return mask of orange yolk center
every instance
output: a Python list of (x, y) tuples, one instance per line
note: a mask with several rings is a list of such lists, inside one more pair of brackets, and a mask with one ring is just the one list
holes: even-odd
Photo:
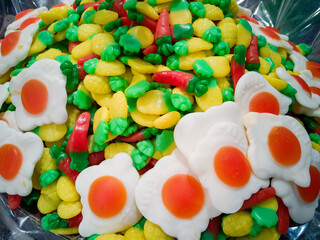
[(23, 17), (29, 13), (35, 10), (33, 9), (28, 9), (26, 10), (25, 10), (21, 12), (18, 13), (15, 17), (15, 21)]
[(277, 34), (276, 34), (274, 30), (269, 28), (259, 27), (259, 28), (261, 31), (263, 33), (269, 37), (276, 40), (281, 40), (280, 36)]
[(46, 108), (48, 101), (48, 92), (47, 88), (44, 83), (43, 84), (40, 80), (34, 79), (30, 79), (32, 80), (27, 81), (22, 88), (21, 95), (21, 99), (23, 106), (28, 113), (35, 115), (41, 114)]
[(280, 164), (286, 166), (290, 166), (295, 164), (300, 160), (301, 154), (301, 147), (299, 141), (295, 135), (294, 133), (293, 133), (288, 129), (284, 127), (278, 126), (279, 127), (274, 127), (270, 130), (268, 138), (268, 146), (271, 154), (275, 161), (276, 161)]
[(319, 195), (320, 185), (320, 174), (317, 168), (313, 166), (310, 166), (309, 171), (311, 180), (310, 185), (310, 186), (305, 188), (298, 186), (297, 185), (298, 192), (301, 198), (306, 202), (310, 203), (314, 201), (317, 197)]
[(29, 18), (24, 21), (21, 25), (19, 29), (22, 30), (29, 26), (30, 25), (37, 22), (37, 21), (42, 20), (38, 17), (33, 17), (35, 18)]
[(20, 149), (16, 146), (12, 144), (5, 144), (0, 147), (0, 174), (4, 179), (9, 180), (10, 180), (14, 179), (19, 172), (21, 166), (23, 161), (23, 155)]
[(214, 169), (219, 179), (224, 183), (229, 186), (234, 187), (241, 187), (247, 184), (250, 178), (251, 174), (251, 168), (249, 163), (247, 159), (242, 152), (238, 149), (232, 146), (225, 146), (220, 148), (216, 154), (214, 158)]
[(306, 64), (306, 68), (312, 72), (313, 77), (318, 78), (320, 78), (320, 64), (316, 62), (311, 61), (307, 61)]
[(169, 178), (164, 184), (162, 190), (162, 199), (165, 206), (169, 212), (178, 218), (185, 219), (189, 219), (193, 217), (202, 209), (204, 202), (204, 193), (201, 185), (197, 179), (192, 176), (185, 174), (178, 174)]
[(307, 83), (300, 77), (296, 75), (290, 75), (295, 78), (295, 79), (299, 84), (304, 91), (310, 96), (311, 96), (311, 90)]
[(1, 44), (1, 55), (4, 56), (8, 55), (16, 46), (20, 38), (20, 32), (18, 31), (16, 32), (12, 32), (7, 35), (3, 40)]
[(98, 178), (91, 184), (88, 195), (88, 200), (90, 208), (95, 215), (101, 218), (110, 218), (120, 213), (126, 203), (127, 197), (127, 193), (125, 187), (122, 182), (118, 179), (112, 176), (103, 176)]
[(276, 97), (272, 94), (268, 92), (262, 92), (255, 94), (250, 101), (249, 106), (249, 110), (250, 112), (267, 113), (271, 113), (277, 115), (279, 114), (280, 106), (279, 108), (279, 103)]

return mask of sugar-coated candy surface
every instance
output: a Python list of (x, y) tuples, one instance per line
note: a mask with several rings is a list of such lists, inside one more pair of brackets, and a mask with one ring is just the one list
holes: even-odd
[(63, 235), (78, 234), (88, 239), (156, 240), (161, 239), (224, 239), (228, 238), (263, 239), (278, 239), (287, 232), (290, 219), (300, 224), (312, 219), (317, 206), (320, 187), (319, 163), (320, 159), (319, 95), (320, 63), (309, 61), (306, 55), (312, 50), (305, 44), (296, 45), (272, 26), (268, 26), (251, 17), (251, 11), (238, 6), (235, 0), (200, 1), (172, 0), (127, 1), (119, 0), (75, 0), (70, 6), (63, 4), (50, 8), (29, 9), (18, 14), (0, 43), (0, 192), (8, 194), (8, 205), (13, 210), (21, 204), (36, 205), (42, 216), (41, 225), (44, 230)]

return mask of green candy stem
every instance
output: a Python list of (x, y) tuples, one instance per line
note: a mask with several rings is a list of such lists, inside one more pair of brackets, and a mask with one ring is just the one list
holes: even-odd
[(100, 121), (100, 122), (95, 130), (94, 135), (94, 142), (98, 144), (99, 145), (103, 145), (108, 138), (108, 135), (109, 127), (107, 123), (104, 122), (106, 121)]
[(50, 170), (49, 170), (40, 175), (39, 180), (41, 186), (44, 187), (48, 186), (50, 184), (57, 179), (60, 174), (59, 171), (55, 170), (56, 169), (52, 169)]
[(155, 152), (155, 148), (151, 140), (144, 140), (139, 142), (138, 141), (137, 146), (138, 150), (144, 154), (150, 157), (152, 157), (153, 156)]
[(163, 130), (162, 133), (156, 136), (155, 144), (156, 150), (158, 150), (160, 152), (164, 152), (174, 141), (173, 135), (173, 131), (167, 130)]
[(73, 93), (73, 95), (72, 93), (73, 99), (72, 103), (80, 109), (88, 110), (92, 105), (93, 101), (86, 93), (80, 90), (78, 90)]
[(111, 120), (110, 119), (109, 125), (108, 123), (111, 133), (114, 135), (120, 135), (125, 131), (128, 126), (128, 122), (126, 118), (115, 118)]
[(197, 59), (193, 64), (193, 68), (197, 74), (201, 77), (211, 77), (213, 74), (214, 73), (212, 69), (208, 63), (203, 59)]
[(204, 32), (202, 36), (203, 39), (214, 44), (219, 42), (220, 41), (222, 36), (220, 28), (219, 28), (215, 26), (211, 27)]
[(276, 225), (278, 221), (278, 217), (276, 212), (275, 210), (263, 207), (253, 207), (251, 214), (252, 218), (255, 219), (260, 226), (265, 226), (269, 228)]
[(139, 170), (146, 166), (146, 162), (148, 158), (148, 156), (144, 154), (137, 149), (134, 149), (131, 155), (131, 157), (133, 161), (133, 166), (138, 170)]
[(126, 97), (131, 98), (137, 98), (143, 95), (148, 91), (150, 87), (150, 83), (148, 81), (144, 80), (143, 80), (139, 82), (130, 87), (126, 90)]
[(185, 0), (174, 0), (171, 4), (169, 9), (171, 13), (172, 12), (181, 10), (185, 10), (188, 9), (189, 5), (189, 3)]
[(69, 155), (71, 159), (70, 167), (72, 170), (76, 170), (76, 171), (80, 172), (89, 166), (89, 162), (88, 159), (89, 153), (87, 152), (69, 152)]

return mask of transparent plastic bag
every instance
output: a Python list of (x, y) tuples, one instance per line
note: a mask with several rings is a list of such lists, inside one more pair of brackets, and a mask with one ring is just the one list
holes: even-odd
[[(314, 51), (307, 57), (313, 61), (320, 62), (320, 1), (316, 0), (266, 0), (262, 1), (254, 0), (236, 0), (243, 7), (251, 9), (253, 16), (267, 25), (274, 26), (279, 29), (282, 34), (288, 35), (290, 40), (296, 44), (305, 43), (312, 47)], [(0, 239), (12, 240), (19, 239), (29, 240), (30, 239), (48, 240), (79, 239), (85, 239), (78, 236), (61, 236), (42, 230), (40, 220), (42, 215), (37, 212), (23, 207), (13, 210), (8, 207), (6, 195), (0, 193)], [(43, 6), (51, 7), (57, 4), (62, 3), (71, 4), (73, 0), (31, 0), (27, 1), (19, 0), (0, 0), (0, 37), (2, 39), (7, 25), (14, 20), (14, 16), (19, 12), (31, 8), (35, 8)], [(320, 239), (320, 207), (317, 207), (314, 218), (309, 222), (302, 225), (295, 225), (292, 223), (287, 234), (282, 236), (280, 240), (309, 240)]]

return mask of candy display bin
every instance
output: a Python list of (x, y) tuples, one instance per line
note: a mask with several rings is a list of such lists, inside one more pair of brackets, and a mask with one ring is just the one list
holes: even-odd
[[(288, 35), (290, 40), (296, 44), (305, 43), (309, 45), (313, 50), (308, 57), (309, 59), (320, 63), (320, 1), (312, 0), (264, 0), (260, 1), (256, 0), (237, 0), (238, 4), (244, 7), (251, 9), (253, 17), (268, 25), (278, 28), (282, 34)], [(44, 231), (41, 227), (40, 223), (41, 215), (34, 209), (29, 209), (23, 206), (13, 211), (7, 206), (7, 196), (4, 194), (0, 194), (0, 239), (6, 239), (10, 240), (17, 239), (22, 239), (26, 240), (33, 239), (39, 239), (43, 240), (48, 239), (52, 240), (73, 239), (85, 239), (77, 235), (65, 237)], [(65, 3), (69, 4), (73, 2), (69, 0), (34, 0), (30, 1), (16, 0), (4, 0), (0, 2), (0, 38), (3, 38), (4, 32), (7, 25), (14, 20), (14, 15), (23, 10), (30, 8), (36, 8), (42, 6), (50, 7), (60, 3)], [(312, 221), (302, 225), (296, 225), (292, 224), (287, 234), (279, 238), (283, 240), (310, 239), (320, 239), (320, 208), (318, 207)]]

